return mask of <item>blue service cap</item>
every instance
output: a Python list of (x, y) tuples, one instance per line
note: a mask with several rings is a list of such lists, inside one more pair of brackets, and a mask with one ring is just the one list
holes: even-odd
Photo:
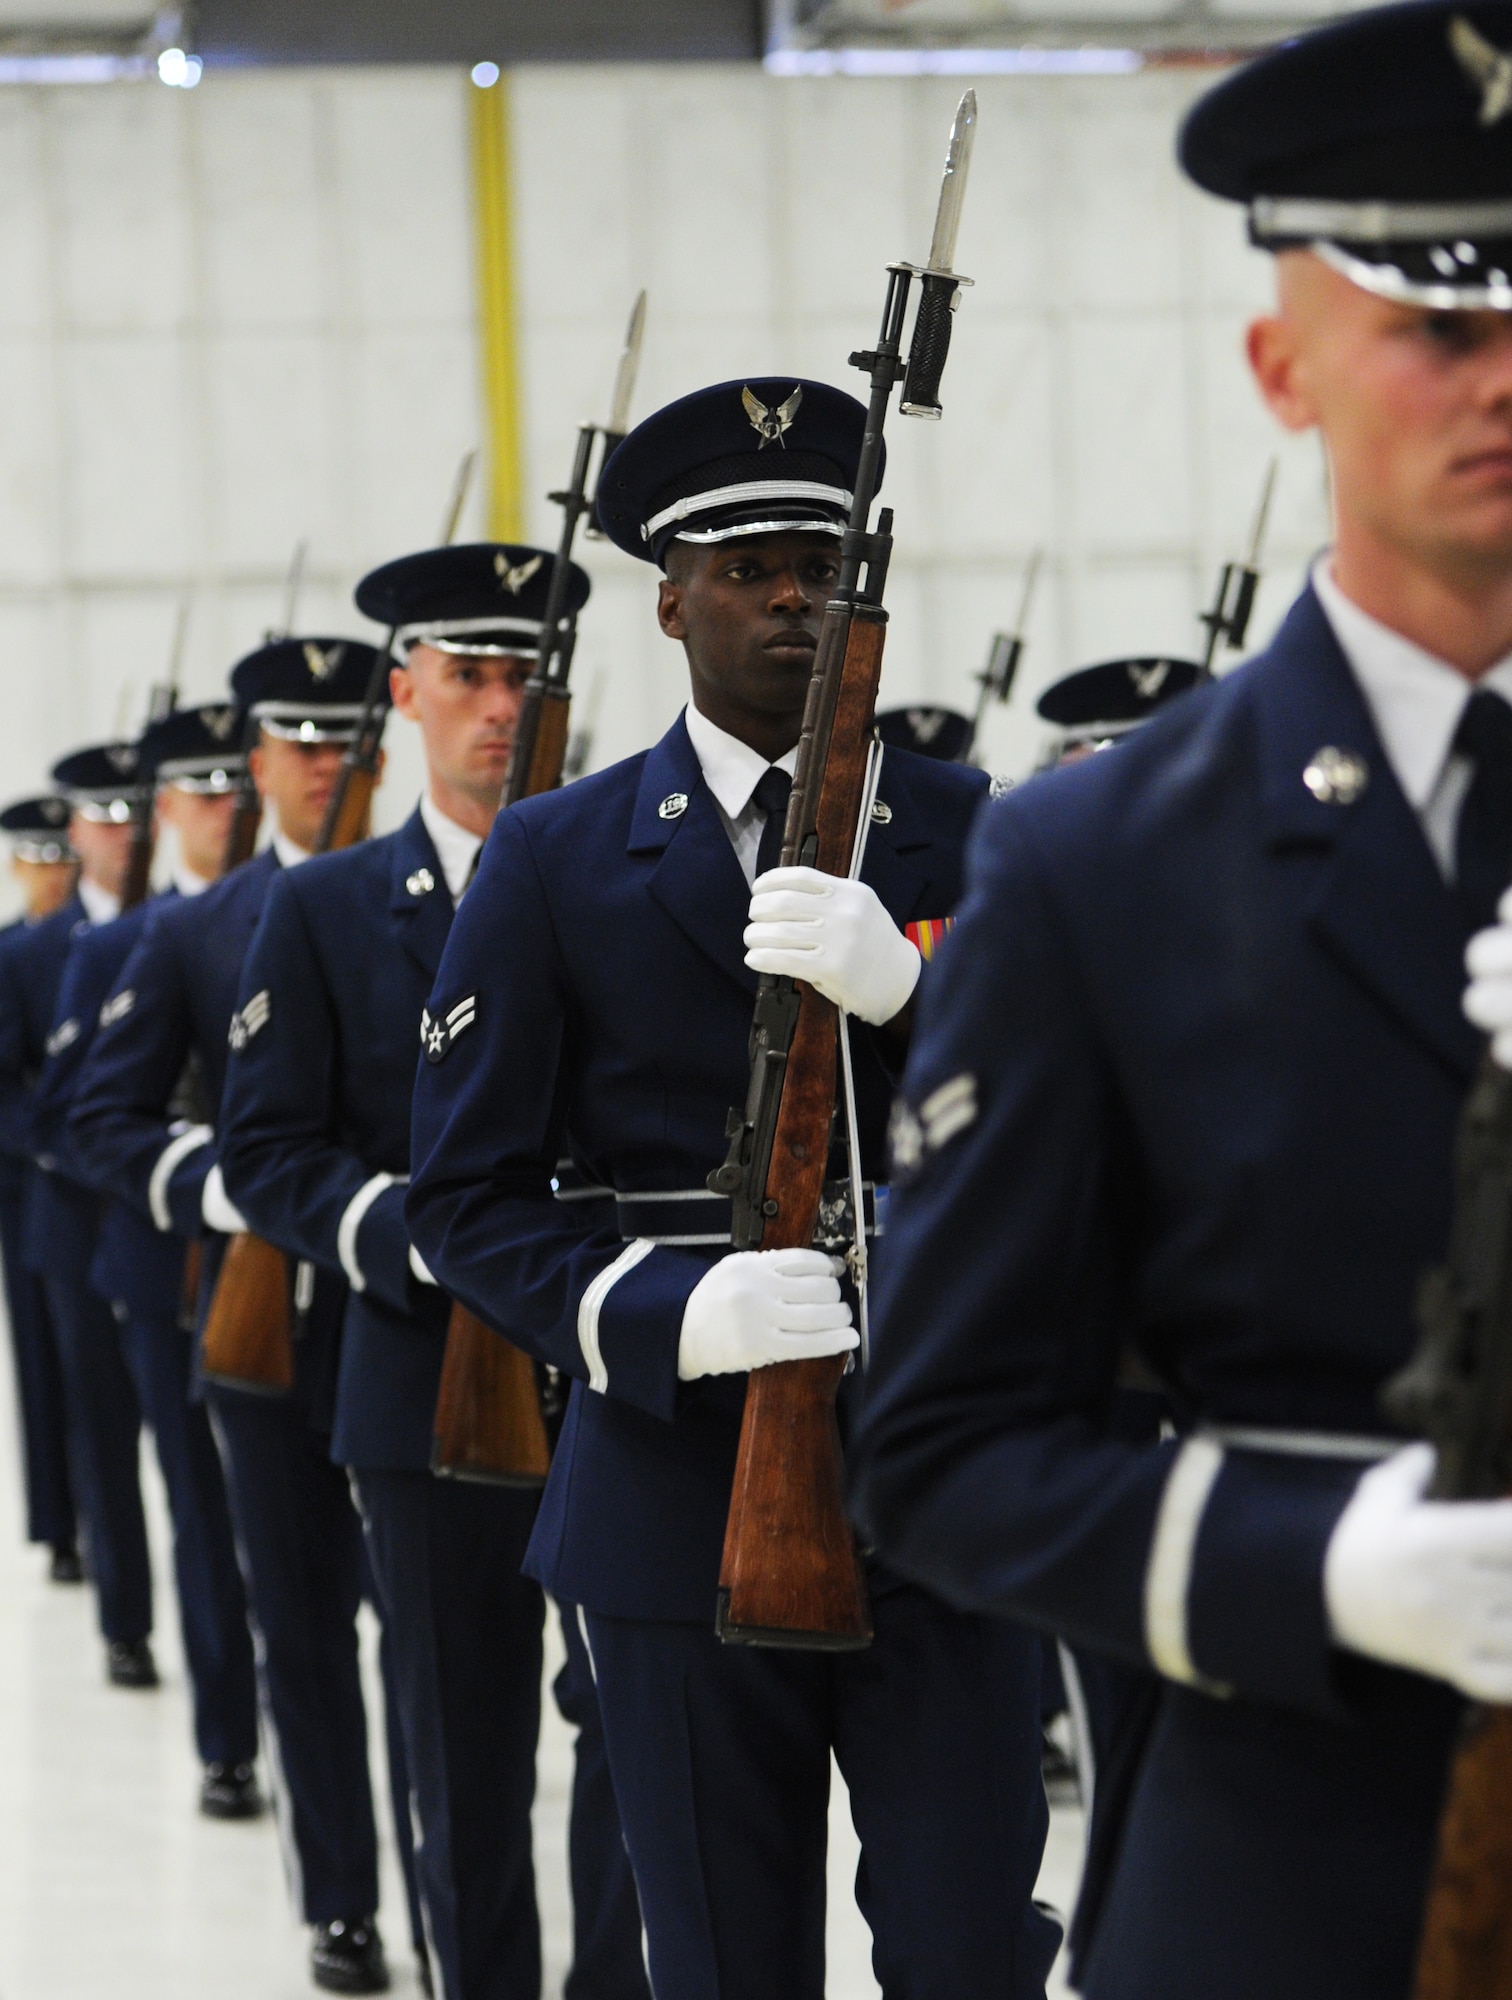
[(272, 737), (315, 743), (349, 741), (355, 730), (374, 665), (380, 658), (379, 650), (364, 641), (329, 637), (290, 637), (267, 643), (238, 662), (229, 678), (240, 709)]
[(143, 763), (157, 782), (212, 795), (236, 790), (245, 763), (242, 710), (233, 702), (177, 708), (145, 729), (139, 745)]
[(143, 807), (151, 795), (150, 775), (143, 764), (137, 743), (111, 742), (78, 750), (57, 761), (48, 776), (71, 807), (85, 818), (124, 823)]
[(974, 734), (971, 718), (949, 708), (934, 706), (911, 706), (877, 713), (875, 718), (877, 733), (884, 745), (909, 750), (941, 761), (956, 762), (964, 756)]
[(597, 490), (598, 518), (606, 534), (629, 555), (659, 563), (673, 538), (704, 544), (742, 536), (799, 530), (842, 535), (849, 515), (866, 422), (866, 407), (854, 397), (825, 383), (788, 376), (727, 382), (686, 395), (647, 418), (627, 435), (601, 472)]
[(1184, 121), (1178, 147), (1181, 164), (1198, 186), (1248, 206), (1250, 239), (1266, 249), (1309, 248), (1361, 287), (1382, 296), (1438, 309), (1489, 307), (1512, 311), (1512, 4), (1445, 5), (1445, 0), (1410, 0), (1408, 4), (1371, 9), (1283, 44), (1237, 71), (1198, 101)]
[(1037, 700), (1037, 713), (1046, 721), (1080, 734), (1115, 736), (1145, 721), (1161, 707), (1194, 688), (1204, 677), (1204, 669), (1194, 661), (1156, 656), (1109, 661), (1077, 671), (1050, 685)]
[(68, 825), (72, 809), (68, 800), (57, 793), (19, 800), (0, 812), (0, 830), (11, 837), (13, 851), (18, 859), (41, 862), (69, 861), (75, 858), (68, 839)]
[[(552, 553), (529, 546), (489, 542), (430, 549), (389, 562), (362, 579), (355, 594), (356, 605), (367, 617), (394, 630), (394, 647), (401, 657), (410, 644), (423, 643), (451, 652), (532, 657), (538, 650), (554, 561)], [(572, 563), (564, 611), (575, 612), (587, 601), (591, 586), (587, 573)]]

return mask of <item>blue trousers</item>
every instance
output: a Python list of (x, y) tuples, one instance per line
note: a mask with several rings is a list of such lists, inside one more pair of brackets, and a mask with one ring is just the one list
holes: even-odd
[(22, 1243), (22, 1204), (19, 1195), (0, 1195), (0, 1255), (13, 1351), (21, 1435), (28, 1541), (72, 1548), (78, 1537), (69, 1465), (65, 1397), (59, 1355), (39, 1278), (25, 1267)]
[(386, 1629), (392, 1634), (397, 1700), (410, 1770), (418, 1879), (439, 1991), (446, 2000), (514, 2000), (539, 1993), (542, 1960), (530, 1829), (540, 1709), (543, 1601), (539, 1587), (521, 1575), (520, 1566), (536, 1510), (535, 1495), (434, 1478), (428, 1470), (359, 1469), (353, 1473)]
[(194, 1339), (178, 1325), (176, 1311), (169, 1306), (160, 1317), (133, 1316), (116, 1307), (123, 1353), (142, 1411), (151, 1430), (168, 1497), (173, 1527), (173, 1557), (183, 1641), (192, 1689), (196, 1745), (202, 1762), (249, 1763), (257, 1750), (257, 1704), (252, 1642), (222, 1472), (204, 1404), (191, 1400)]
[(138, 1642), (152, 1632), (152, 1580), (139, 1481), (140, 1409), (112, 1311), (90, 1286), (84, 1269), (72, 1258), (58, 1257), (42, 1274), (46, 1302), (57, 1340), (65, 1389), (70, 1457), (80, 1509), (87, 1529), (90, 1570), (97, 1596), (101, 1630), (108, 1641)]
[(863, 1853), (855, 1893), (874, 1937), (873, 1968), (887, 2000), (1041, 2000), (1060, 1932), (1031, 1901), (1049, 1819), (1040, 1776), (1040, 1642), (1037, 1635), (953, 1610), (913, 1587), (874, 1595), (875, 1643), (865, 1652), (831, 1655), (722, 1647), (711, 1627), (587, 1617), (613, 1777), (646, 1924), (653, 1992), (661, 2000), (823, 2000), (827, 1814), (832, 1749), (847, 1783)]
[[(222, 1459), (252, 1624), (272, 1777), (293, 1896), (304, 1920), (311, 1924), (366, 1915), (378, 1908), (377, 1848), (355, 1622), (366, 1580), (361, 1530), (345, 1474), (328, 1460), (328, 1441), (312, 1429), (296, 1403), (210, 1386), (206, 1393)], [(392, 1698), (392, 1659), (386, 1632), (384, 1658), (396, 1842), (406, 1874), (412, 1937), (420, 1938), (408, 1810), (409, 1781)]]
[(581, 1609), (564, 1602), (558, 1606), (567, 1658), (552, 1687), (562, 1717), (577, 1729), (568, 1835), (573, 1911), (573, 1960), (563, 1988), (563, 2000), (651, 2000), (645, 1968), (640, 1905), (616, 1801)]

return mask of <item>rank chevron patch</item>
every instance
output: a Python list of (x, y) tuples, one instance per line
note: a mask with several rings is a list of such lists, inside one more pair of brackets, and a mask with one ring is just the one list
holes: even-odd
[(228, 1036), (229, 1046), (235, 1053), (244, 1050), (250, 1041), (266, 1026), (271, 1015), (271, 994), (269, 989), (262, 989), (251, 997), (243, 1009), (233, 1015)]
[(428, 1010), (423, 1010), (420, 1028), (421, 1045), (426, 1061), (434, 1065), (443, 1059), (459, 1036), (473, 1024), (476, 1018), (477, 994), (462, 999), (442, 1018), (432, 1017)]
[(99, 1028), (104, 1029), (127, 1016), (135, 1005), (136, 997), (134, 989), (128, 987), (107, 1000), (101, 1007), (99, 1018)]

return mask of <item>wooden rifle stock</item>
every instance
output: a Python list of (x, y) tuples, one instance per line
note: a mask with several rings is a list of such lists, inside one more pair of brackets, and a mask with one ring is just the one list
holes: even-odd
[(202, 1335), (201, 1371), (207, 1379), (235, 1388), (273, 1395), (285, 1395), (294, 1387), (293, 1326), (288, 1261), (283, 1252), (248, 1231), (230, 1237)]
[[(248, 1231), (230, 1238), (202, 1335), (201, 1369), (206, 1378), (226, 1386), (272, 1395), (289, 1394), (294, 1382), (294, 1317), (288, 1260), (284, 1252)], [(364, 715), (332, 796), (318, 845), (321, 853), (359, 844), (369, 834), (381, 724), (381, 703), (386, 674), (384, 649), (369, 686)]]
[[(1382, 1404), (1395, 1423), (1429, 1434), (1438, 1452), (1429, 1498), (1451, 1502), (1505, 1496), (1512, 1481), (1512, 1078), (1487, 1054), (1462, 1116), (1457, 1145), (1455, 1208), (1447, 1263), (1425, 1277), (1419, 1295), (1420, 1344), (1406, 1367), (1385, 1386)], [(1471, 1705), (1450, 1764), (1413, 1990), (1414, 2000), (1512, 2000), (1512, 1707)]]
[[(718, 1628), (725, 1641), (845, 1651), (869, 1644), (871, 1625), (859, 1554), (844, 1510), (842, 1457), (834, 1400), (846, 1367), (844, 1356), (761, 1367), (749, 1376), (719, 1583)], [(822, 760), (823, 781), (812, 835), (804, 845), (799, 784), (795, 781), (783, 862), (802, 860), (837, 876), (847, 873), (861, 809), (887, 616), (877, 605), (835, 603), (826, 612), (800, 743), (799, 770), (814, 756)], [(765, 1184), (763, 1249), (808, 1248), (813, 1244), (826, 1172), (835, 1095), (839, 1024), (836, 1008), (801, 982), (797, 1020), (786, 1059), (780, 1106)], [(841, 673), (826, 672), (826, 653), (843, 650)]]
[(433, 1469), (444, 1475), (477, 1482), (527, 1488), (543, 1486), (549, 1470), (551, 1453), (533, 1364), (527, 1356), (460, 1303), (452, 1303), (435, 1419)]

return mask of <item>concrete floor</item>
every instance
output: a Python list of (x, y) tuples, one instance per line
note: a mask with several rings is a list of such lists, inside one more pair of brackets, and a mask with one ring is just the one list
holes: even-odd
[[(181, 1654), (165, 1557), (166, 1517), (155, 1465), (144, 1466), (158, 1580), (157, 1652), (165, 1686), (150, 1695), (107, 1688), (89, 1590), (53, 1587), (45, 1579), (45, 1554), (21, 1543), (9, 1367), (0, 1361), (0, 2000), (292, 2000), (309, 1996), (305, 1934), (290, 1916), (273, 1822), (225, 1825), (206, 1821), (194, 1811), (198, 1769), (191, 1747)], [(560, 1994), (570, 1936), (563, 1842), (572, 1738), (548, 1700), (540, 1753), (536, 1829), (548, 1996)], [(838, 1774), (831, 1814), (829, 2000), (875, 2000), (867, 1934), (851, 1895), (857, 1850)], [(1056, 1813), (1039, 1893), (1061, 1909), (1069, 1907), (1079, 1866), (1082, 1831), (1078, 1812)], [(385, 1840), (383, 1921), (399, 1996), (417, 1992), (391, 1844)], [(374, 1786), (384, 1798), (381, 1735), (373, 1743)], [(375, 1688), (373, 1628), (365, 1634), (370, 1689)]]

